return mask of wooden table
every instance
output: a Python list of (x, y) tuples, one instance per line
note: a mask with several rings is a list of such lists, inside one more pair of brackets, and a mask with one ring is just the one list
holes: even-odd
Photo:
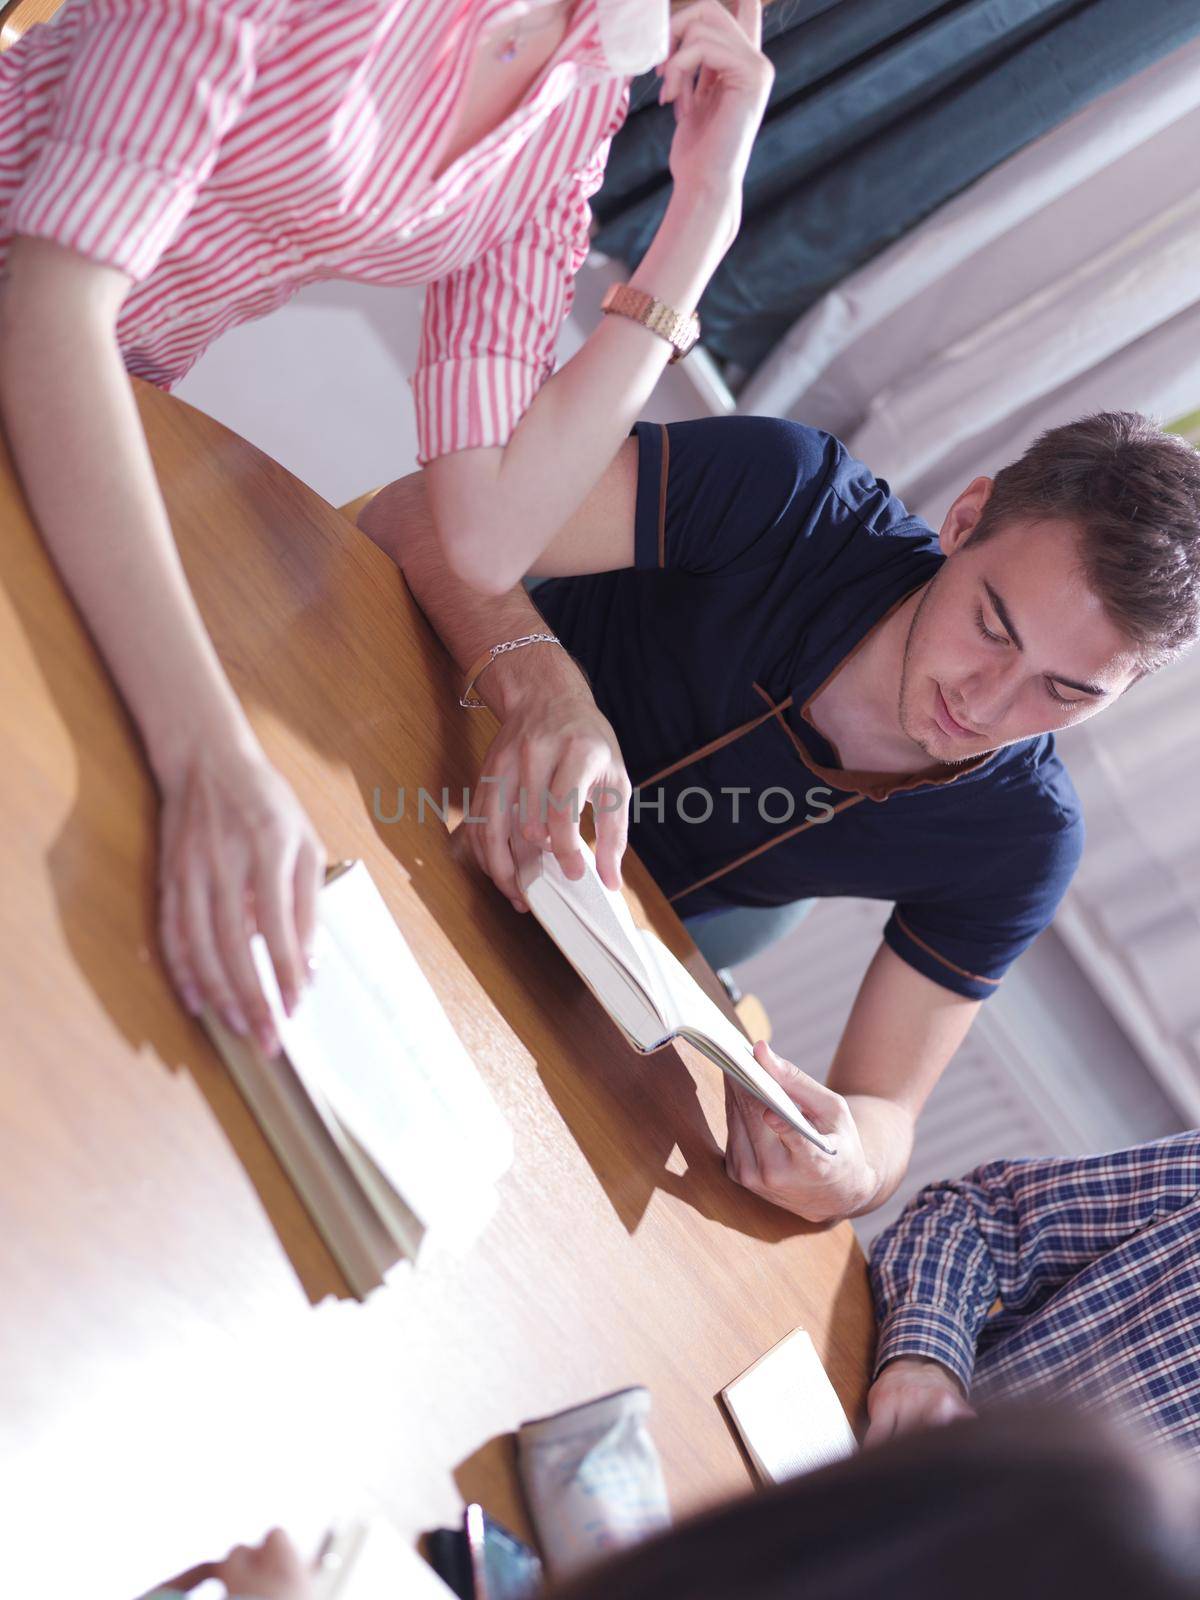
[[(166, 1574), (280, 1523), (311, 1539), (329, 1517), (381, 1506), (411, 1532), (452, 1521), (464, 1495), (523, 1527), (508, 1436), (518, 1421), (636, 1381), (653, 1391), (653, 1425), (677, 1513), (748, 1486), (749, 1471), (713, 1395), (795, 1324), (807, 1326), (850, 1412), (861, 1406), (872, 1332), (863, 1260), (848, 1226), (817, 1231), (739, 1190), (723, 1175), (721, 1076), (703, 1060), (631, 1054), (542, 932), (464, 865), (435, 815), (416, 823), (415, 792), (471, 783), (493, 724), (457, 709), (454, 671), (386, 558), (330, 507), (237, 437), (180, 403), (143, 386), (138, 398), (190, 579), (221, 655), (269, 755), (292, 782), (334, 857), (362, 856), (514, 1129), (517, 1154), (496, 1221), (465, 1261), (401, 1277), (363, 1307), (347, 1300), (328, 1256), (200, 1029), (172, 999), (153, 935), (155, 799), (131, 727), (23, 508), (7, 458), (0, 456), (0, 884), (0, 1502), (6, 1591), (27, 1600), (126, 1600)], [(638, 863), (627, 863), (645, 918), (710, 986), (706, 966)], [(398, 785), (410, 795), (403, 822), (377, 823), (391, 812)]]

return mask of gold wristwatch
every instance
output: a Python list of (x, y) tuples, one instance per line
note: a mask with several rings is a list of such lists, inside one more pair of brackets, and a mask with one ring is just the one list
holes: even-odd
[(673, 353), (670, 359), (673, 363), (686, 357), (698, 340), (700, 333), (700, 319), (696, 313), (682, 313), (647, 293), (624, 284), (617, 284), (608, 289), (602, 301), (602, 312), (624, 316), (640, 324), (673, 346)]

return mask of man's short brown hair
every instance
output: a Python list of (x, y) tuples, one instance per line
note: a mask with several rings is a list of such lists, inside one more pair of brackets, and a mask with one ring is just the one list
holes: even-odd
[(1099, 597), (1113, 623), (1129, 637), (1144, 668), (1151, 671), (1180, 653), (1200, 635), (1200, 451), (1136, 412), (1104, 412), (1046, 431), (1016, 461), (1000, 470), (971, 542), (986, 539), (1014, 521), (1059, 519), (1074, 523), (1080, 531), (1080, 555), (1090, 589)]

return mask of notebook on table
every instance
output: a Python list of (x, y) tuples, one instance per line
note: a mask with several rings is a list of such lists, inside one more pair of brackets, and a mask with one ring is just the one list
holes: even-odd
[(555, 857), (513, 831), (511, 843), (521, 890), (534, 914), (634, 1049), (650, 1054), (677, 1039), (686, 1040), (818, 1148), (830, 1155), (835, 1151), (754, 1057), (752, 1044), (652, 931), (638, 928), (621, 893), (609, 889), (600, 878), (591, 849), (584, 845), (585, 874), (578, 880), (568, 879)]
[(808, 1333), (796, 1328), (720, 1392), (760, 1478), (769, 1483), (777, 1483), (842, 1459), (855, 1452), (857, 1440)]
[(497, 1204), (496, 1184), (512, 1162), (511, 1133), (362, 861), (333, 868), (320, 894), (314, 951), (316, 974), (292, 1017), (286, 1015), (264, 940), (255, 934), (250, 946), (283, 1050), (271, 1061), (248, 1039), (233, 1035), (211, 1011), (204, 1020), (231, 1074), (353, 1291), (362, 1299), (400, 1262), (422, 1260), (432, 1248), (465, 1249), (485, 1227)]

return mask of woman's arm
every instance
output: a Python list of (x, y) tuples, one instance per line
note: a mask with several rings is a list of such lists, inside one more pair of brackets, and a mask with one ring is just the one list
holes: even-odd
[[(504, 448), (460, 449), (431, 461), (426, 469), (435, 521), (450, 565), (459, 577), (486, 593), (502, 594), (518, 581), (576, 511), (617, 452), (670, 358), (671, 347), (655, 334), (623, 317), (609, 316), (574, 357), (541, 387)], [(737, 22), (714, 0), (701, 0), (672, 18), (673, 53), (664, 70), (663, 96), (677, 105), (678, 125), (670, 156), (674, 188), (665, 218), (630, 283), (681, 311), (693, 309), (738, 230), (743, 175), (770, 88), (773, 68), (760, 51), (761, 7), (758, 0), (741, 0)]]
[(116, 339), (116, 322), (131, 279), (48, 240), (17, 237), (9, 252), (7, 281), (0, 284), (0, 414), (25, 493), (51, 555), (86, 621), (142, 736), (163, 799), (160, 928), (167, 968), (190, 1010), (211, 1003), (240, 1034), (252, 1027), (267, 1048), (274, 1045), (269, 1012), (250, 957), (246, 916), (248, 890), (286, 999), (294, 1003), (305, 981), (305, 950), (311, 937), (322, 864), (321, 846), (291, 792), (266, 761), (206, 634), (179, 560)]

